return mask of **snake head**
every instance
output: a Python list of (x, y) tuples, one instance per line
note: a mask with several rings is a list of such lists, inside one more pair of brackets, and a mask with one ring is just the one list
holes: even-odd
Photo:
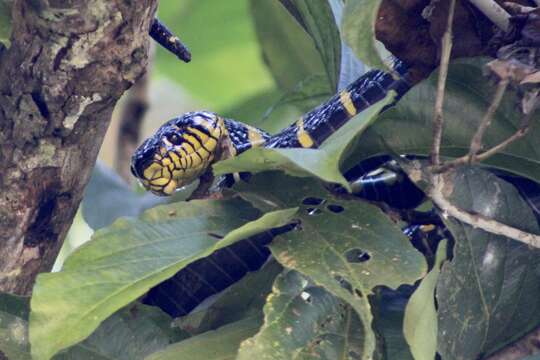
[(211, 112), (200, 111), (187, 113), (179, 117), (173, 119), (162, 125), (154, 135), (143, 142), (138, 148), (132, 157), (131, 170), (145, 188), (157, 195), (164, 196), (171, 195), (176, 190), (191, 183), (207, 171), (209, 167), (219, 157), (221, 139), (226, 132), (222, 118)]

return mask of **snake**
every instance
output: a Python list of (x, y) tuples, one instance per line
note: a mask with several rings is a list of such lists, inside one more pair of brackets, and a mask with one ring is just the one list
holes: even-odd
[(197, 111), (185, 113), (166, 122), (137, 148), (132, 157), (131, 171), (145, 189), (159, 196), (169, 196), (207, 173), (211, 172), (211, 166), (216, 162), (232, 158), (252, 148), (262, 147), (271, 148), (300, 148), (311, 149), (318, 148), (326, 139), (354, 117), (385, 98), (391, 91), (395, 92), (394, 102), (404, 95), (412, 86), (405, 62), (393, 58), (392, 71), (372, 70), (359, 77), (348, 86), (314, 109), (304, 114), (296, 121), (276, 134), (272, 135), (261, 129), (232, 119), (225, 118), (211, 111)]

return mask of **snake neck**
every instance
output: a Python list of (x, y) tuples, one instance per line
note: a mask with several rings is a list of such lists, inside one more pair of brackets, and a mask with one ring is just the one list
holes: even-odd
[(271, 135), (262, 129), (229, 119), (223, 119), (224, 135), (224, 140), (222, 143), (222, 155), (220, 160), (237, 156), (239, 154), (251, 148), (264, 146), (271, 137)]

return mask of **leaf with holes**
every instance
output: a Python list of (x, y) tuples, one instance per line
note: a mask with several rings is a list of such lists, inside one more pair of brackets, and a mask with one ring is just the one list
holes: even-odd
[(372, 317), (370, 304), (367, 298), (375, 286), (384, 285), (393, 288), (405, 283), (412, 283), (425, 274), (426, 266), (423, 256), (415, 250), (401, 230), (383, 213), (377, 208), (362, 201), (337, 199), (318, 184), (308, 180), (288, 177), (275, 173), (255, 176), (248, 184), (237, 185), (236, 189), (243, 197), (257, 206), (267, 210), (302, 205), (297, 218), (300, 222), (298, 230), (286, 233), (274, 239), (271, 249), (276, 259), (286, 267), (294, 269), (308, 276), (317, 284), (351, 304), (361, 317), (364, 335), (362, 348), (366, 357), (375, 351), (375, 337), (371, 328)]
[(362, 353), (362, 347), (363, 329), (360, 325), (360, 321), (355, 311), (350, 306), (321, 287), (315, 286), (311, 281), (295, 271), (286, 271), (277, 278), (274, 284), (272, 293), (269, 297), (264, 308), (264, 324), (258, 333), (253, 337), (243, 342), (240, 347), (237, 360), (246, 360), (256, 358), (264, 360), (283, 359), (324, 359), (331, 360), (349, 357), (356, 358)]
[(384, 99), (356, 116), (335, 132), (323, 143), (319, 149), (273, 149), (259, 148), (251, 149), (231, 159), (216, 163), (213, 167), (215, 175), (220, 175), (237, 172), (249, 172), (254, 173), (271, 170), (281, 170), (290, 175), (304, 177), (308, 176), (315, 177), (327, 182), (337, 183), (348, 189), (349, 185), (339, 170), (342, 160), (350, 150), (350, 144), (372, 123), (376, 120), (379, 113), (383, 107), (391, 102), (394, 97), (393, 91)]
[[(173, 275), (185, 266), (222, 248), (250, 236), (287, 223), (297, 209), (284, 210), (267, 214), (257, 219), (259, 214), (255, 209), (239, 199), (223, 201), (197, 201), (160, 206), (145, 212), (140, 219), (120, 219), (111, 226), (95, 233), (92, 240), (81, 247), (68, 258), (61, 272), (40, 275), (33, 290), (32, 311), (30, 318), (30, 337), (34, 359), (48, 359), (57, 352), (86, 338), (100, 323), (117, 310), (142, 295), (152, 287)], [(217, 241), (213, 234), (225, 236)]]
[(375, 37), (375, 20), (382, 0), (348, 0), (345, 5), (344, 14), (342, 22), (342, 35), (346, 42), (353, 50), (361, 61), (370, 66), (382, 69), (387, 67), (381, 59), (388, 53), (382, 44), (377, 41)]
[[(417, 85), (399, 101), (397, 105), (383, 113), (375, 123), (362, 134), (354, 147), (356, 152), (347, 160), (345, 167), (351, 167), (361, 159), (387, 152), (388, 147), (398, 154), (428, 155), (431, 149), (432, 137), (432, 120), (438, 74), (434, 73), (430, 78)], [(468, 152), (471, 139), (492, 99), (493, 87), (482, 74), (482, 62), (476, 59), (456, 62), (450, 66), (446, 88), (444, 110), (445, 126), (442, 139), (441, 154), (450, 157), (462, 156)], [(485, 164), (540, 182), (540, 125), (536, 121), (527, 136), (513, 143), (485, 162)], [(484, 147), (488, 148), (498, 144), (516, 131), (521, 121), (519, 113), (516, 109), (517, 101), (514, 93), (507, 93), (484, 138)]]
[[(540, 249), (531, 249), (526, 245), (509, 238), (492, 234), (450, 219), (444, 221), (455, 239), (452, 261), (445, 262), (442, 268), (437, 286), (438, 320), (438, 350), (442, 357), (456, 360), (474, 359), (483, 354), (488, 354), (523, 335), (540, 324)], [(466, 167), (445, 175), (445, 183), (454, 185), (448, 187), (448, 200), (460, 208), (476, 214), (480, 214), (525, 231), (540, 234), (540, 230), (533, 213), (512, 185), (490, 173), (477, 167)]]

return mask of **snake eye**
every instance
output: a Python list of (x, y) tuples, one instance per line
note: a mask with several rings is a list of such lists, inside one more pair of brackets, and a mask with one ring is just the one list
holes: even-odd
[(167, 140), (174, 145), (179, 145), (183, 142), (182, 141), (181, 137), (174, 133), (167, 135)]

